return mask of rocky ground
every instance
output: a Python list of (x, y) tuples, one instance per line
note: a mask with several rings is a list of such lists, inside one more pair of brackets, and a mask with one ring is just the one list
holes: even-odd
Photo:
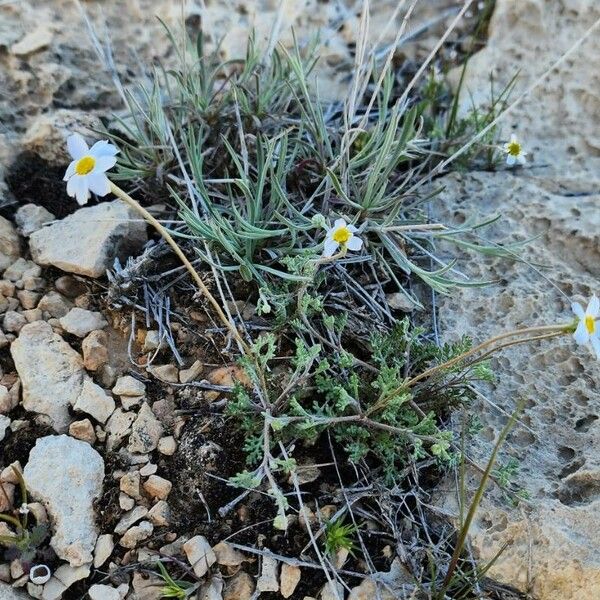
[[(0, 565), (0, 598), (81, 598), (87, 592), (92, 600), (158, 599), (162, 581), (138, 566), (154, 556), (168, 557), (200, 579), (203, 600), (245, 600), (254, 596), (333, 599), (341, 592), (315, 579), (304, 567), (270, 553), (270, 539), (251, 540), (261, 552), (253, 554), (215, 536), (210, 527), (190, 527), (192, 511), (216, 511), (236, 495), (197, 478), (198, 465), (203, 473), (235, 474), (236, 458), (223, 452), (238, 441), (224, 425), (217, 440), (204, 438), (201, 418), (190, 424), (184, 407), (220, 400), (220, 386), (229, 387), (238, 374), (235, 369), (189, 351), (177, 365), (157, 330), (143, 324), (132, 333), (130, 312), (113, 310), (106, 302), (106, 271), (120, 258), (139, 253), (148, 239), (147, 229), (116, 200), (78, 209), (63, 191), (64, 140), (74, 127), (84, 134), (108, 121), (121, 104), (109, 71), (99, 61), (76, 4), (66, 1), (0, 3), (0, 210), (0, 468), (0, 512), (18, 502), (19, 486), (12, 465), (22, 470), (31, 498), (28, 508), (39, 523), (49, 523), (50, 548), (34, 558), (51, 566), (52, 576), (43, 586), (32, 582), (18, 559)], [(518, 396), (529, 399), (522, 425), (511, 438), (509, 449), (521, 462), (521, 480), (532, 499), (515, 510), (491, 495), (482, 510), (473, 541), (476, 552), (489, 559), (506, 540), (512, 544), (493, 570), (494, 576), (542, 599), (597, 598), (600, 594), (600, 565), (598, 561), (598, 397), (594, 387), (598, 368), (582, 350), (577, 356), (563, 346), (509, 352), (495, 363), (500, 382), (485, 394), (504, 411), (511, 411)], [(440, 207), (455, 219), (501, 211), (504, 217), (489, 236), (539, 237), (528, 257), (554, 268), (547, 273), (571, 296), (597, 292), (597, 164), (599, 131), (593, 116), (600, 111), (597, 74), (591, 67), (599, 52), (597, 34), (514, 112), (505, 127), (517, 129), (532, 154), (530, 167), (514, 175), (481, 173), (448, 176)], [(522, 67), (524, 87), (600, 16), (592, 0), (498, 0), (488, 47), (474, 58), (467, 82), (475, 94), (486, 89), (490, 70), (507, 79)], [(565, 314), (568, 308), (549, 286), (525, 266), (504, 261), (485, 264), (466, 264), (472, 276), (485, 276), (490, 270), (500, 287), (461, 293), (442, 302), (439, 315), (447, 336), (482, 334)], [(102, 42), (110, 38), (116, 70), (125, 86), (145, 77), (143, 64), (173, 60), (154, 14), (175, 26), (183, 15), (179, 3), (143, 0), (125, 3), (88, 1), (82, 3)], [(325, 94), (334, 97), (351, 69), (360, 9), (359, 2), (288, 2), (280, 28), (285, 42), (293, 24), (303, 36), (320, 26), (325, 44), (322, 78)], [(269, 37), (278, 2), (188, 3), (183, 12), (188, 28), (201, 24), (214, 43), (221, 31), (223, 58), (238, 57), (249, 26), (255, 24), (262, 39)], [(385, 30), (394, 2), (373, 2), (372, 37)], [(241, 503), (227, 521), (232, 531), (243, 528), (262, 507)], [(502, 414), (486, 403), (481, 413), (489, 440), (500, 427)], [(206, 326), (198, 315), (189, 314), (190, 327), (174, 328), (182, 347), (189, 347), (189, 328)], [(349, 594), (349, 600), (375, 597), (375, 583), (367, 578)], [(427, 32), (406, 49), (408, 58), (430, 47), (436, 38)], [(421, 24), (453, 2), (430, 3), (416, 21)], [(381, 576), (401, 583), (401, 566), (392, 562)], [(383, 39), (393, 39), (393, 27)], [(9, 530), (0, 523), (0, 536)]]

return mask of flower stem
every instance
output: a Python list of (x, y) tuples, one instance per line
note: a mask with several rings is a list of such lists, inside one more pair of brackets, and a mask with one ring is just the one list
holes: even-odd
[(234, 337), (247, 356), (253, 355), (250, 348), (244, 340), (235, 326), (227, 317), (220, 305), (208, 288), (196, 270), (168, 231), (155, 217), (128, 194), (112, 182), (110, 184), (112, 193), (141, 215), (148, 223), (152, 225), (170, 246), (186, 268), (202, 293), (207, 299), (212, 306), (219, 318)]

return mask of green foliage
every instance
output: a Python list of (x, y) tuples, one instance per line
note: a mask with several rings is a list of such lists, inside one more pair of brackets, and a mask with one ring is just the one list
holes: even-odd
[(342, 518), (326, 522), (324, 535), (325, 537), (325, 552), (331, 557), (335, 557), (339, 550), (344, 549), (352, 553), (354, 549), (354, 542), (352, 538), (356, 531), (356, 527), (352, 524), (345, 524)]
[(188, 597), (190, 588), (193, 587), (193, 583), (183, 580), (176, 580), (170, 575), (165, 566), (161, 561), (157, 561), (156, 565), (159, 571), (158, 575), (166, 584), (160, 589), (161, 598), (175, 598), (181, 600)]
[[(404, 319), (388, 332), (371, 334), (367, 361), (370, 371), (353, 368), (356, 359), (354, 351), (341, 347), (337, 353), (328, 353), (318, 344), (308, 345), (300, 335), (295, 340), (295, 353), (290, 360), (289, 397), (269, 419), (272, 447), (280, 441), (302, 440), (308, 444), (313, 444), (325, 430), (330, 430), (334, 438), (344, 449), (352, 462), (369, 461), (378, 466), (385, 482), (390, 485), (401, 483), (412, 462), (430, 458), (441, 467), (447, 467), (455, 463), (458, 457), (452, 432), (446, 428), (445, 418), (451, 408), (470, 402), (473, 396), (469, 384), (481, 374), (488, 376), (487, 370), (466, 368), (459, 363), (416, 389), (403, 387), (406, 380), (434, 365), (442, 363), (462, 354), (471, 347), (468, 339), (439, 347), (425, 339), (421, 329), (411, 327), (408, 319)], [(227, 409), (244, 433), (248, 464), (258, 464), (264, 455), (264, 438), (263, 423), (258, 406), (253, 403), (247, 391), (238, 387)], [(295, 464), (286, 462), (273, 464), (274, 469), (291, 470)], [(240, 474), (238, 484), (249, 487), (246, 474)], [(306, 393), (307, 385), (313, 391)]]

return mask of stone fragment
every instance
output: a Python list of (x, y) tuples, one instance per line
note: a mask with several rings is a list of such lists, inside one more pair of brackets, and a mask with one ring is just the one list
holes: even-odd
[(122, 584), (117, 588), (108, 585), (100, 584), (94, 584), (89, 588), (88, 593), (90, 600), (123, 600), (127, 594), (129, 587), (127, 584)]
[(235, 548), (228, 542), (222, 541), (215, 545), (213, 548), (218, 564), (222, 566), (238, 566), (248, 559), (245, 555)]
[(280, 593), (285, 598), (289, 598), (294, 592), (301, 578), (301, 569), (297, 566), (283, 563), (281, 568), (280, 579)]
[(344, 600), (345, 594), (343, 585), (338, 581), (328, 581), (322, 588), (319, 596), (319, 600)]
[(35, 231), (42, 228), (45, 224), (55, 220), (55, 216), (42, 206), (41, 206), (30, 203), (21, 206), (15, 213), (15, 218), (19, 231), (23, 236), (27, 237)]
[(146, 391), (145, 384), (131, 376), (127, 375), (118, 378), (112, 390), (113, 394), (120, 396), (144, 396)]
[(115, 409), (115, 403), (112, 397), (105, 392), (102, 388), (93, 382), (90, 378), (85, 377), (80, 393), (73, 407), (75, 411), (82, 412), (88, 414), (101, 423), (104, 424), (111, 415)]
[(0, 273), (6, 269), (18, 259), (20, 254), (20, 246), (19, 237), (12, 223), (4, 217), (0, 216)]
[(112, 451), (129, 433), (136, 416), (133, 412), (124, 412), (121, 408), (117, 408), (108, 420), (106, 424), (107, 439), (106, 446), (108, 451)]
[(99, 536), (95, 546), (94, 553), (93, 566), (97, 569), (101, 567), (111, 555), (114, 548), (114, 542), (113, 535), (109, 534), (103, 534)]
[(148, 512), (148, 509), (142, 506), (137, 506), (126, 513), (122, 516), (120, 520), (114, 528), (114, 532), (119, 535), (123, 534), (130, 528), (139, 521), (147, 516)]
[(96, 436), (93, 425), (89, 419), (86, 419), (72, 422), (69, 427), (69, 435), (79, 440), (92, 444), (96, 441)]
[(97, 538), (93, 502), (101, 494), (104, 475), (104, 463), (100, 455), (88, 444), (65, 435), (39, 438), (30, 453), (23, 475), (30, 495), (43, 503), (52, 519), (54, 534), (51, 539), (50, 544), (58, 556), (69, 563), (73, 568), (92, 562), (92, 554)]
[(199, 596), (199, 600), (222, 600), (222, 593), (224, 584), (222, 576), (220, 574), (216, 574), (210, 578), (208, 583), (202, 586)]
[(269, 556), (264, 556), (262, 559), (261, 573), (257, 581), (257, 589), (261, 592), (279, 592), (279, 585), (278, 574), (279, 564), (277, 560)]
[(56, 279), (54, 283), (57, 291), (68, 298), (73, 299), (86, 293), (87, 291), (87, 287), (84, 282), (71, 275), (64, 275)]
[(108, 362), (108, 347), (107, 349), (108, 338), (105, 332), (100, 330), (94, 330), (89, 333), (82, 342), (82, 350), (85, 368), (90, 371), (95, 371)]
[(120, 201), (116, 200), (82, 208), (67, 217), (31, 234), (30, 239), (30, 248), (33, 259), (40, 265), (51, 265), (68, 272), (93, 277), (99, 277), (111, 266), (116, 257), (125, 258), (129, 252), (138, 251), (146, 240), (146, 227), (129, 208)]
[(155, 330), (148, 330), (145, 337), (143, 346), (142, 348), (144, 352), (152, 351), (158, 349), (161, 344), (160, 336), (159, 331)]
[(250, 600), (253, 596), (256, 586), (253, 578), (247, 572), (240, 571), (226, 582), (223, 594), (223, 600)]
[(34, 262), (23, 258), (18, 258), (4, 271), (4, 279), (14, 282), (17, 282), (28, 276), (35, 277), (39, 277), (41, 274), (41, 267)]
[(209, 382), (215, 385), (231, 387), (237, 382), (247, 387), (251, 387), (251, 382), (244, 370), (240, 367), (236, 365), (229, 365), (231, 366), (220, 367), (210, 372), (207, 376)]
[(67, 332), (82, 338), (94, 330), (99, 330), (109, 325), (101, 313), (88, 310), (76, 307), (73, 307), (65, 316), (60, 318), (61, 327)]
[(167, 436), (160, 439), (158, 445), (158, 451), (162, 454), (166, 456), (171, 456), (175, 453), (177, 448), (177, 444), (173, 436)]
[(120, 478), (120, 490), (135, 499), (141, 499), (141, 489), (140, 485), (141, 483), (140, 472), (133, 472), (127, 473)]
[(27, 320), (21, 313), (11, 310), (10, 310), (5, 313), (2, 325), (3, 330), (8, 333), (19, 333), (24, 326), (27, 325)]
[(203, 369), (203, 363), (198, 360), (192, 364), (190, 368), (179, 371), (179, 381), (182, 383), (188, 383), (197, 379), (200, 375)]
[(169, 506), (167, 502), (163, 500), (159, 500), (149, 511), (148, 516), (151, 522), (156, 526), (168, 526), (170, 519), (170, 510)]
[(27, 290), (21, 290), (17, 292), (17, 297), (23, 309), (28, 310), (35, 308), (40, 298), (40, 294)]
[(154, 527), (150, 521), (143, 521), (127, 530), (120, 540), (119, 545), (125, 548), (133, 549), (141, 542), (147, 539), (152, 535)]
[(179, 380), (179, 374), (178, 370), (174, 365), (170, 364), (164, 365), (158, 365), (149, 367), (149, 372), (155, 377), (161, 381), (168, 383), (177, 383)]
[(135, 421), (132, 426), (132, 431), (129, 440), (128, 450), (133, 453), (147, 453), (156, 449), (159, 440), (163, 432), (162, 424), (158, 420), (147, 403), (143, 403)]
[(201, 578), (206, 574), (208, 570), (216, 561), (216, 556), (205, 537), (198, 535), (192, 538), (183, 544), (182, 548), (197, 577)]
[(143, 487), (147, 494), (152, 498), (160, 500), (165, 500), (168, 496), (172, 488), (172, 483), (166, 479), (156, 475), (151, 475), (143, 485)]
[(66, 315), (72, 307), (72, 303), (59, 293), (55, 291), (49, 291), (41, 298), (38, 304), (38, 308), (47, 313), (54, 318), (60, 318)]

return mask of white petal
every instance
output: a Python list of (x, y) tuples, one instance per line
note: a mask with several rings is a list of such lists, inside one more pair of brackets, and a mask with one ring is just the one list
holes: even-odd
[(598, 318), (600, 311), (600, 301), (596, 295), (593, 295), (590, 300), (587, 307), (586, 314), (591, 316), (594, 318)]
[(507, 165), (512, 166), (515, 164), (516, 160), (514, 156), (509, 154), (506, 159)]
[(596, 355), (596, 358), (600, 360), (600, 338), (598, 338), (596, 334), (590, 338), (591, 343)]
[(108, 179), (104, 173), (96, 172), (87, 176), (87, 183), (90, 190), (99, 196), (103, 196), (107, 195), (110, 191), (110, 183)]
[(100, 172), (102, 173), (112, 168), (116, 163), (116, 157), (112, 156), (104, 155), (96, 158), (96, 163), (94, 168), (94, 172)]
[(581, 345), (586, 344), (589, 340), (590, 337), (586, 327), (584, 321), (581, 321), (578, 325), (573, 335), (576, 342)]
[(518, 142), (518, 140), (516, 134), (512, 133), (510, 138), (510, 142), (513, 143)]
[(503, 148), (504, 152), (508, 153), (510, 149), (510, 143), (505, 143), (503, 146)]
[(347, 228), (351, 233), (355, 233), (359, 230), (353, 225), (348, 223)]
[(323, 254), (324, 257), (331, 257), (336, 251), (338, 247), (338, 243), (333, 240), (334, 239), (326, 238), (324, 245), (324, 249)]
[(346, 222), (345, 219), (341, 218), (340, 218), (335, 221), (333, 229), (337, 229), (341, 227), (345, 227), (346, 226)]
[(580, 303), (576, 302), (572, 302), (571, 307), (573, 312), (578, 318), (583, 319), (585, 318), (585, 312), (583, 308)]
[(64, 176), (63, 181), (67, 181), (70, 178), (75, 174), (75, 166), (77, 162), (76, 159), (69, 164)]
[(354, 251), (358, 251), (362, 248), (363, 242), (358, 236), (353, 235), (349, 240), (348, 239), (347, 246), (348, 250)]
[(77, 133), (73, 133), (67, 140), (67, 147), (69, 152), (73, 159), (78, 160), (83, 156), (88, 153), (88, 146), (83, 137)]
[(103, 156), (115, 156), (119, 151), (117, 147), (110, 143), (106, 140), (102, 140), (95, 143), (88, 153), (96, 158)]
[(520, 153), (517, 158), (517, 162), (522, 165), (526, 164), (526, 162), (525, 153)]
[(67, 183), (67, 192), (69, 196), (74, 197), (80, 205), (86, 204), (90, 196), (90, 193), (88, 188), (87, 177), (75, 175), (69, 179)]

